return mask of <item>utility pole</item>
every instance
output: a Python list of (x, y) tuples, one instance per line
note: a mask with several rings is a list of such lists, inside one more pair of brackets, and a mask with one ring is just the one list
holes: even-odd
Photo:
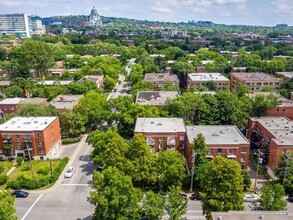
[(194, 191), (193, 190), (193, 186), (194, 172), (195, 157), (196, 154), (193, 149), (192, 154), (192, 168), (191, 177), (190, 192)]
[(290, 157), (290, 153), (287, 151), (286, 150), (284, 154), (286, 157), (286, 165), (284, 169), (284, 173), (282, 185), (284, 186), (285, 180), (286, 179), (287, 171), (289, 163), (289, 159), (292, 159)]
[(256, 192), (256, 188), (258, 175), (259, 166), (260, 160), (260, 151), (258, 148), (258, 156), (257, 163), (256, 172), (254, 186), (254, 192)]

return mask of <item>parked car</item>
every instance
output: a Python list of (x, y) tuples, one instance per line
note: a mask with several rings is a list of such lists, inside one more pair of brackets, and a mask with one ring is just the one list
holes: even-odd
[(198, 193), (194, 193), (190, 196), (190, 200), (201, 200), (200, 194), (197, 192)]
[(105, 165), (101, 164), (97, 166), (96, 170), (101, 172), (102, 171), (104, 170), (104, 166)]
[(293, 194), (290, 194), (288, 197), (288, 201), (291, 202), (293, 202)]
[(14, 190), (12, 193), (15, 197), (20, 198), (24, 198), (28, 196), (30, 194), (28, 192), (20, 190)]
[(244, 197), (243, 201), (246, 202), (253, 202), (258, 200), (257, 197), (254, 196), (250, 194), (246, 194), (248, 195), (244, 195)]
[(70, 166), (67, 170), (65, 174), (65, 178), (71, 178), (74, 172), (75, 168), (72, 166)]

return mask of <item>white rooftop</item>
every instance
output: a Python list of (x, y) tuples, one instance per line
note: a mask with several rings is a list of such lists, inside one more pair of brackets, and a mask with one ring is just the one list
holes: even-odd
[(137, 118), (134, 132), (138, 132), (157, 133), (167, 133), (182, 132), (186, 132), (185, 125), (185, 124), (182, 118)]
[(232, 125), (202, 125), (204, 126), (198, 125), (194, 125), (190, 126), (186, 126), (187, 133), (188, 139), (192, 145), (193, 139), (196, 138), (199, 133), (201, 133), (204, 135), (206, 142), (207, 145), (223, 145), (227, 144), (228, 145), (249, 144), (248, 140), (243, 135), (236, 126)]
[(26, 99), (23, 98), (16, 97), (14, 98), (7, 98), (1, 101), (0, 100), (0, 104), (3, 104), (1, 105), (6, 104), (18, 104), (24, 100)]
[(15, 117), (0, 125), (0, 131), (41, 131), (43, 130), (51, 124), (57, 117)]
[(63, 80), (59, 81), (49, 80), (44, 80), (46, 81), (41, 81), (36, 84), (49, 86), (62, 85), (68, 85), (74, 81), (70, 80), (66, 80), (62, 81)]
[(192, 81), (229, 81), (229, 79), (224, 76), (220, 73), (192, 73), (188, 74), (188, 75)]
[(270, 117), (265, 117), (255, 118), (251, 118), (253, 121), (257, 121), (271, 133), (275, 138), (271, 139), (276, 142), (279, 145), (293, 145), (293, 121), (292, 121), (285, 117)]

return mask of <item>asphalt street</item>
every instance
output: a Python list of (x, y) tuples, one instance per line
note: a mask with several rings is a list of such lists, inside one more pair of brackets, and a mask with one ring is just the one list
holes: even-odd
[(53, 187), (46, 190), (32, 191), (27, 198), (16, 198), (16, 210), (17, 215), (20, 220), (72, 220), (70, 219), (78, 220), (91, 220), (91, 215), (94, 211), (94, 207), (87, 202), (87, 198), (91, 189), (92, 177), (94, 166), (88, 154), (93, 150), (91, 146), (86, 143), (85, 144), (84, 139), (81, 141), (82, 145), (79, 152), (73, 152), (67, 149), (67, 153), (72, 153), (75, 159), (71, 158), (67, 166), (75, 166), (75, 172), (71, 178), (64, 178), (64, 173)]

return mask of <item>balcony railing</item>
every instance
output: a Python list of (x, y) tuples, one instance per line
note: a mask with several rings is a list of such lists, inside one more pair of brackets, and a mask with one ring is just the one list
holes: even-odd
[(12, 142), (12, 138), (4, 138), (3, 143), (4, 144), (11, 144)]

